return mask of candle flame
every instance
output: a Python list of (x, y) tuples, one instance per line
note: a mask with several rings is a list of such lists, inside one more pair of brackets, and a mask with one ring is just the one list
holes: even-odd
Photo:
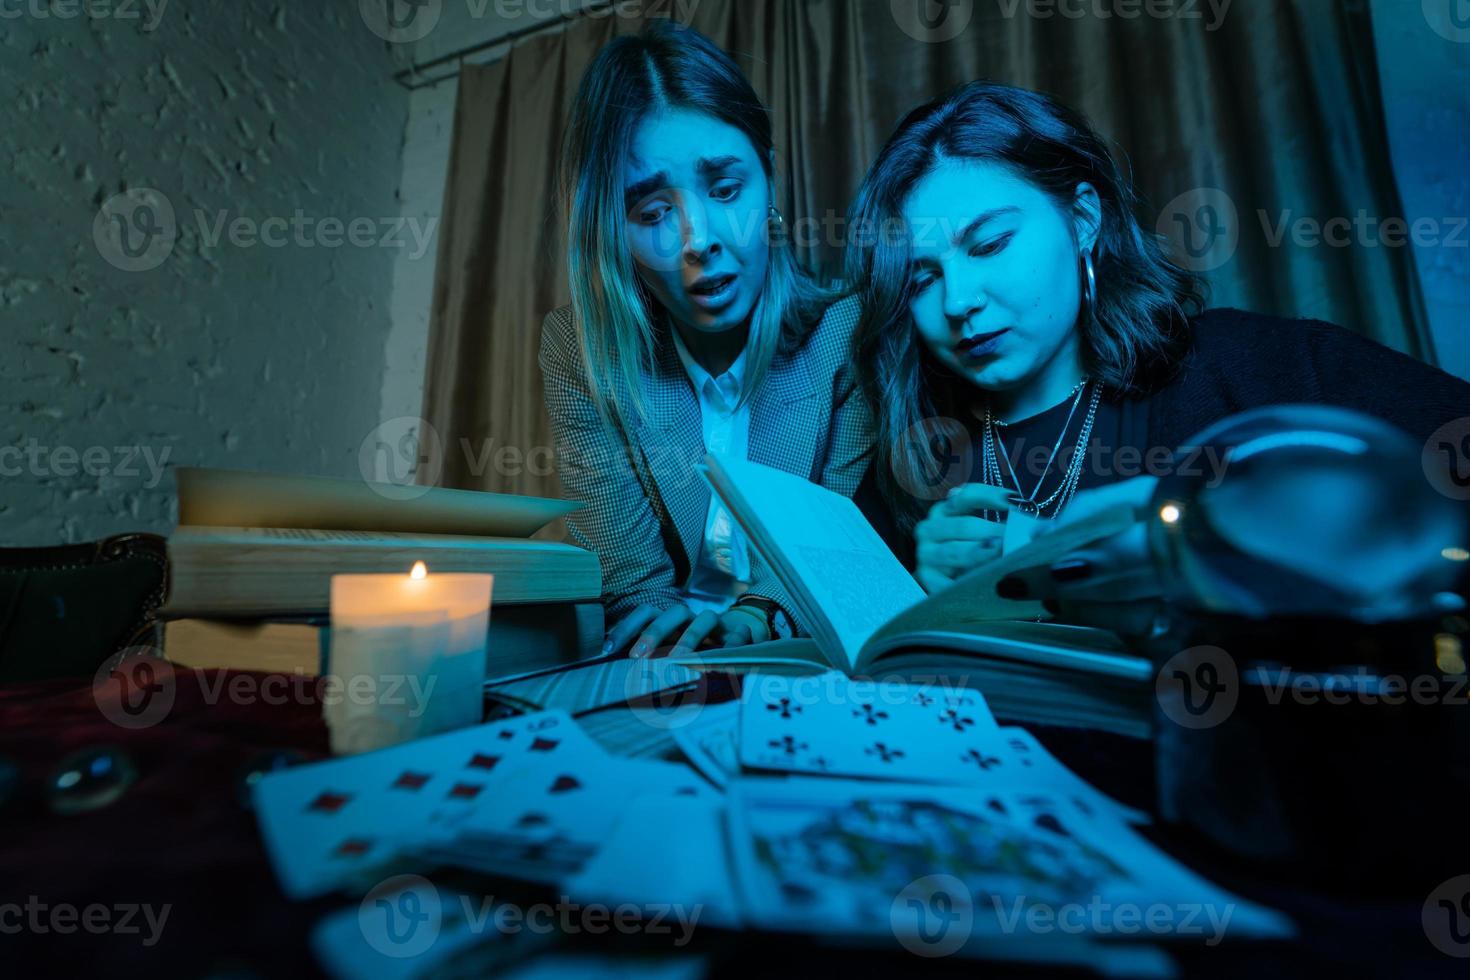
[(419, 580), (426, 578), (427, 574), (427, 569), (426, 564), (422, 561), (416, 561), (411, 570), (410, 575), (410, 579)]

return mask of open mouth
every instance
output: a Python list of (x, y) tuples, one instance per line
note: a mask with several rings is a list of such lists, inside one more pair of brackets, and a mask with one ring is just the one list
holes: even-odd
[(690, 293), (696, 296), (711, 297), (718, 296), (735, 282), (736, 276), (732, 274), (705, 277), (699, 280), (689, 288)]

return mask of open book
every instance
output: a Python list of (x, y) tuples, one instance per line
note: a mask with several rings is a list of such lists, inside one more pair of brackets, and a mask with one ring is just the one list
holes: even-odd
[(813, 638), (698, 653), (697, 659), (710, 670), (835, 668), (851, 676), (937, 677), (982, 690), (997, 713), (1026, 721), (1089, 726), (1142, 736), (1149, 730), (1148, 683), (1154, 674), (1148, 660), (1127, 651), (1115, 635), (1104, 630), (1039, 621), (1046, 615), (1039, 603), (1001, 599), (994, 584), (1013, 570), (1051, 562), (1088, 543), (1125, 529), (1137, 519), (1131, 508), (1121, 506), (1039, 538), (928, 596), (893, 554), (851, 500), (795, 475), (741, 459), (711, 454), (700, 471), (782, 583)]

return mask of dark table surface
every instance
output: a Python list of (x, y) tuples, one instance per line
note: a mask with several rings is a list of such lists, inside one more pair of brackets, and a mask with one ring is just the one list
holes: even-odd
[[(16, 976), (289, 977), (320, 974), (308, 944), (312, 927), (327, 913), (356, 904), (346, 896), (293, 904), (278, 889), (252, 814), (240, 801), (239, 777), (264, 751), (290, 749), (312, 759), (328, 756), (327, 734), (310, 684), (277, 684), (271, 704), (254, 695), (232, 696), (222, 686), (244, 676), (242, 690), (260, 695), (266, 675), (180, 671), (165, 714), (126, 720), (100, 708), (90, 681), (50, 681), (0, 688), (0, 755), (21, 767), (20, 794), (0, 811), (0, 909), (7, 903), (171, 909), (159, 942), (146, 946), (147, 927), (135, 934), (80, 930), (68, 935), (0, 931), (0, 962)], [(1283, 911), (1297, 923), (1301, 936), (1289, 943), (1224, 942), (1210, 949), (1197, 942), (1170, 946), (1185, 975), (1220, 976), (1466, 976), (1466, 963), (1435, 950), (1420, 923), (1424, 897), (1355, 897), (1231, 861), (1185, 835), (1154, 826), (1145, 833), (1185, 863), (1231, 891)], [(787, 938), (707, 933), (692, 945), (719, 975), (828, 972), (867, 974), (918, 971), (975, 975), (975, 964), (866, 952), (838, 952)], [(1153, 790), (1152, 751), (1147, 742), (1094, 732), (1032, 727), (1038, 736), (1070, 768), (1123, 802), (1150, 810)], [(101, 744), (121, 748), (135, 762), (141, 778), (120, 799), (103, 809), (67, 816), (53, 815), (43, 794), (47, 776), (68, 754)], [(1469, 866), (1462, 827), (1446, 838), (1446, 877)]]

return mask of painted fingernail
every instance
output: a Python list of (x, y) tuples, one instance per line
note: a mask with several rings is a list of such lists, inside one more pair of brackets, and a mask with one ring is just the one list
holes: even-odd
[(1081, 580), (1091, 575), (1093, 570), (1090, 562), (1080, 559), (1065, 559), (1052, 564), (1049, 570), (1052, 577), (1055, 581), (1066, 582)]
[(601, 651), (603, 655), (610, 654), (614, 648), (614, 643), (610, 640), (606, 640), (602, 646)]
[(641, 641), (632, 648), (631, 656), (636, 658), (645, 656), (649, 652), (650, 646), (645, 642)]
[(1002, 598), (1016, 600), (1027, 598), (1030, 594), (1029, 587), (1023, 579), (1015, 575), (1007, 575), (998, 581), (995, 587), (997, 595)]

